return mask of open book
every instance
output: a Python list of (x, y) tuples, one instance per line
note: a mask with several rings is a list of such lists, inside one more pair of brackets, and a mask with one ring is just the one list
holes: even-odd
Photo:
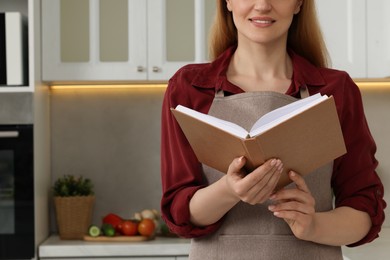
[(284, 186), (290, 182), (286, 174), (290, 170), (294, 170), (300, 174), (305, 175), (346, 153), (346, 150), (333, 96), (329, 97), (325, 95), (318, 94), (294, 102), (269, 112), (257, 120), (249, 132), (237, 124), (208, 115), (180, 105), (171, 110), (183, 131), (199, 161), (226, 174), (229, 165), (235, 157), (245, 156), (247, 161), (245, 167), (247, 171), (251, 171), (271, 158), (278, 158), (282, 160), (285, 172), (282, 176), (278, 187)]

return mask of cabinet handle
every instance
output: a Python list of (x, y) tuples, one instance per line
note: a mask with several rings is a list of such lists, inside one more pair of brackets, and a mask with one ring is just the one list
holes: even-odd
[(17, 131), (3, 131), (1, 132), (0, 133), (0, 138), (15, 138), (19, 136), (19, 132)]
[(138, 66), (137, 69), (138, 72), (144, 72), (145, 71), (145, 67), (141, 66)]
[(152, 71), (156, 73), (161, 71), (161, 69), (159, 67), (155, 66), (153, 66)]

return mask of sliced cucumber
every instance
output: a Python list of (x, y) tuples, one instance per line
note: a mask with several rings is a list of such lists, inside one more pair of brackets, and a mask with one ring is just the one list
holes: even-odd
[(101, 234), (101, 230), (98, 226), (94, 225), (91, 225), (88, 230), (88, 234), (92, 237), (97, 237)]

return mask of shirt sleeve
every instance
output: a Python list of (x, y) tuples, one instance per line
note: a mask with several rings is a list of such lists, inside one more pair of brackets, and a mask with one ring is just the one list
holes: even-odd
[(383, 198), (384, 194), (384, 190), (382, 182), (376, 172), (378, 162), (375, 157), (376, 145), (370, 131), (365, 117), (361, 95), (359, 89), (348, 75), (345, 78), (343, 92), (339, 97), (339, 103), (342, 108), (339, 114), (347, 151), (345, 155), (335, 160), (334, 171), (332, 178), (332, 184), (336, 199), (335, 202), (336, 207), (347, 206), (362, 211), (366, 212), (371, 216), (372, 226), (368, 234), (361, 240), (348, 246), (352, 247), (370, 242), (377, 237), (385, 218), (384, 211), (386, 204)]
[(180, 103), (181, 105), (191, 106), (191, 103), (188, 91), (183, 89), (183, 84), (178, 84), (177, 78), (173, 77), (169, 82), (163, 102), (162, 109), (161, 150), (161, 172), (163, 193), (161, 201), (161, 207), (162, 217), (172, 232), (182, 237), (190, 238), (203, 236), (214, 232), (220, 225), (220, 221), (210, 226), (200, 227), (193, 225), (190, 221), (189, 201), (197, 190), (205, 186), (201, 165), (198, 161), (192, 149), (170, 110)]

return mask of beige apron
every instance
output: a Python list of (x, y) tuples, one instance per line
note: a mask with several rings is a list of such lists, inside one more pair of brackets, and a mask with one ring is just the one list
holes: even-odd
[[(254, 206), (241, 201), (228, 212), (220, 229), (215, 233), (207, 237), (192, 239), (190, 253), (190, 260), (207, 260), (211, 259), (232, 260), (262, 259), (267, 260), (284, 260), (288, 259), (311, 260), (315, 259), (334, 260), (342, 260), (341, 247), (327, 246), (297, 239), (293, 234), (285, 221), (275, 217), (267, 208), (269, 203), (260, 204)], [(238, 124), (249, 130), (256, 120), (264, 114), (272, 110), (295, 101), (296, 98), (276, 92), (248, 92), (225, 97), (219, 93), (215, 97), (210, 109), (209, 114)], [(316, 212), (332, 210), (332, 200), (331, 179), (333, 162), (304, 177), (316, 201)], [(225, 174), (203, 165), (205, 177), (210, 185)], [(308, 96), (307, 88), (303, 88), (301, 92), (302, 97)]]

